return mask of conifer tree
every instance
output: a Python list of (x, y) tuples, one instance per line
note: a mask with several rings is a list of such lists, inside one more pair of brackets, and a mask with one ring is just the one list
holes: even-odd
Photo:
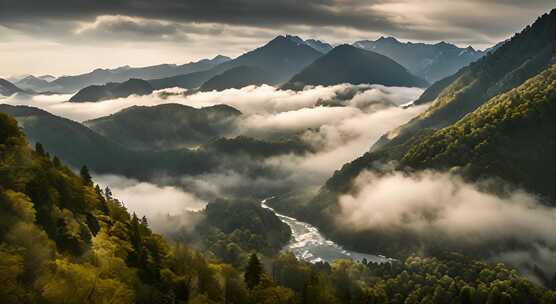
[(93, 184), (91, 175), (90, 175), (88, 167), (84, 165), (81, 169), (80, 172), (81, 177), (83, 181), (86, 185), (91, 185)]
[(262, 266), (256, 254), (254, 252), (250, 257), (247, 267), (245, 272), (244, 279), (248, 288), (252, 289), (259, 284), (261, 279), (262, 273), (263, 271)]
[(38, 154), (44, 156), (42, 155), (46, 155), (45, 154), (44, 148), (40, 142), (36, 142), (35, 146), (35, 150)]

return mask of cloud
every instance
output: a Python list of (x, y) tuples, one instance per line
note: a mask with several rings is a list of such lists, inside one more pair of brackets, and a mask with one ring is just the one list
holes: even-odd
[(397, 104), (409, 101), (416, 98), (423, 90), (415, 88), (390, 88), (378, 85), (356, 85), (343, 84), (334, 86), (324, 87), (320, 86), (307, 89), (299, 92), (279, 89), (268, 85), (256, 86), (249, 86), (239, 89), (229, 89), (221, 91), (201, 92), (192, 94), (186, 90), (177, 88), (161, 90), (145, 96), (133, 96), (100, 102), (80, 103), (76, 104), (67, 102), (72, 95), (16, 95), (6, 98), (0, 98), (0, 102), (13, 105), (27, 105), (37, 107), (56, 115), (77, 121), (83, 121), (109, 115), (134, 105), (141, 106), (153, 106), (168, 103), (177, 103), (198, 108), (220, 104), (226, 104), (236, 108), (245, 114), (270, 114), (302, 109), (308, 107), (313, 107), (319, 102), (348, 100), (352, 97), (356, 98), (353, 107), (360, 107), (361, 100), (370, 100), (378, 102), (382, 100), (395, 100)]
[(265, 43), (277, 35), (287, 33), (324, 40), (333, 44), (350, 43), (358, 40), (373, 39), (383, 35), (395, 36), (403, 41), (426, 42), (448, 41), (464, 46), (471, 44), (477, 48), (485, 48), (505, 39), (531, 22), (538, 16), (553, 8), (555, 4), (550, 0), (514, 1), (503, 0), (481, 1), (477, 0), (452, 2), (437, 0), (418, 1), (414, 0), (319, 0), (299, 1), (285, 0), (271, 1), (267, 0), (189, 1), (167, 0), (152, 2), (133, 0), (91, 2), (60, 0), (38, 2), (29, 0), (14, 1), (0, 0), (0, 35), (7, 37), (1, 27), (17, 32), (20, 39), (8, 42), (4, 48), (0, 41), (0, 63), (3, 67), (4, 78), (14, 74), (57, 74), (80, 73), (100, 67), (115, 67), (125, 65), (148, 65), (164, 63), (180, 63), (220, 54), (236, 56)]
[(114, 175), (95, 175), (94, 180), (103, 188), (107, 186), (110, 188), (114, 196), (123, 203), (130, 212), (134, 212), (139, 216), (147, 216), (148, 219), (163, 215), (179, 215), (186, 211), (196, 211), (201, 210), (206, 206), (207, 202), (199, 198), (195, 195), (173, 186), (160, 186), (145, 182), (140, 182), (136, 180)]
[[(372, 232), (385, 235), (400, 233), (409, 234), (427, 244), (444, 244), (447, 248), (456, 246), (466, 248), (487, 248), (496, 254), (494, 259), (510, 262), (521, 267), (526, 260), (531, 265), (536, 263), (555, 273), (556, 267), (556, 238), (554, 234), (556, 227), (556, 208), (547, 206), (539, 202), (535, 196), (518, 189), (511, 191), (501, 196), (481, 191), (481, 186), (464, 182), (460, 177), (447, 173), (425, 171), (423, 172), (407, 174), (396, 172), (381, 175), (371, 172), (364, 172), (355, 180), (353, 192), (339, 197), (339, 204), (341, 211), (337, 217), (337, 222), (350, 230)], [(500, 244), (518, 244), (518, 249), (509, 249)]]
[(238, 158), (234, 158), (234, 164), (224, 165), (220, 172), (194, 176), (194, 180), (180, 177), (176, 179), (165, 181), (157, 177), (160, 184), (182, 184), (196, 194), (210, 198), (218, 195), (247, 194), (254, 188), (260, 189), (256, 195), (274, 194), (285, 191), (300, 191), (306, 188), (319, 187), (336, 169), (366, 152), (381, 135), (407, 121), (425, 109), (427, 105), (403, 109), (398, 106), (416, 99), (423, 90), (415, 88), (386, 87), (378, 85), (355, 85), (344, 84), (328, 87), (312, 87), (299, 92), (278, 89), (270, 86), (250, 86), (240, 89), (196, 93), (192, 94), (183, 89), (167, 89), (148, 96), (139, 96), (93, 103), (64, 103), (70, 96), (14, 96), (3, 101), (12, 104), (24, 104), (39, 107), (54, 114), (81, 121), (111, 114), (133, 105), (150, 106), (166, 103), (178, 103), (195, 107), (202, 107), (225, 103), (239, 109), (243, 114), (238, 123), (238, 131), (232, 135), (243, 135), (267, 140), (298, 139), (313, 148), (313, 152), (302, 155), (286, 155), (268, 159), (258, 164), (252, 159), (242, 159), (247, 169), (258, 165), (257, 173), (264, 167), (266, 174), (254, 177), (238, 171)]

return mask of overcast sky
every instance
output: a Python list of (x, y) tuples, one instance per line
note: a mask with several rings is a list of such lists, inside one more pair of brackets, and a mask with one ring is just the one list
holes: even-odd
[(510, 36), (532, 22), (540, 15), (556, 7), (556, 0), (320, 0), (104, 0), (96, 1), (74, 0), (0, 0), (0, 77), (22, 74), (52, 74), (56, 76), (86, 72), (99, 67), (114, 67), (123, 65), (142, 66), (161, 63), (183, 63), (220, 54), (232, 57), (265, 43), (276, 35), (288, 33), (307, 38), (317, 38), (334, 44), (365, 39), (375, 39), (382, 35), (394, 36), (403, 41), (437, 42), (443, 40), (462, 46), (470, 45), (482, 49)]

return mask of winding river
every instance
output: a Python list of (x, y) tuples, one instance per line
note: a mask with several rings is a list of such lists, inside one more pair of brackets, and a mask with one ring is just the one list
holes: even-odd
[(337, 259), (351, 259), (359, 261), (365, 259), (377, 263), (381, 263), (391, 261), (391, 259), (381, 256), (360, 253), (344, 249), (339, 245), (332, 241), (327, 239), (321, 234), (317, 228), (307, 223), (299, 221), (294, 218), (278, 213), (272, 208), (265, 203), (272, 198), (261, 200), (261, 206), (273, 212), (279, 219), (290, 227), (292, 234), (292, 240), (285, 246), (284, 250), (291, 251), (299, 260), (303, 260), (312, 263), (323, 262), (321, 261), (331, 262)]

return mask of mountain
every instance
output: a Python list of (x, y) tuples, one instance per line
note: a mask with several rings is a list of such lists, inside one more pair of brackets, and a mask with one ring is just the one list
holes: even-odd
[(328, 52), (333, 49), (333, 46), (328, 43), (313, 39), (309, 39), (304, 41), (306, 45), (307, 45), (320, 52), (324, 54)]
[(149, 79), (156, 79), (191, 73), (208, 70), (220, 64), (229, 60), (229, 58), (224, 56), (219, 55), (211, 59), (206, 59), (181, 65), (170, 64), (166, 64), (136, 68), (125, 66), (114, 69), (97, 69), (89, 73), (71, 76), (62, 76), (51, 82), (54, 91), (57, 87), (59, 92), (68, 93), (72, 93), (91, 85), (103, 85), (110, 82), (123, 82), (133, 78), (148, 80)]
[(40, 77), (36, 77), (32, 75), (30, 75), (21, 79), (14, 83), (16, 85), (21, 88), (26, 90), (30, 90), (38, 92), (47, 90), (51, 90), (55, 91), (56, 87), (53, 86), (48, 79), (52, 79), (53, 76), (46, 76), (42, 78)]
[(137, 150), (170, 150), (187, 147), (192, 148), (207, 143), (213, 139), (230, 135), (237, 129), (236, 120), (241, 114), (237, 109), (224, 105), (212, 106), (198, 109), (178, 104), (164, 104), (150, 107), (142, 106), (134, 106), (111, 115), (84, 122), (86, 126), (100, 134), (130, 149)]
[(18, 87), (10, 82), (4, 79), (0, 78), (0, 96), (10, 96), (16, 93), (23, 92), (23, 90)]
[(405, 68), (389, 58), (380, 54), (364, 50), (345, 44), (335, 48), (308, 66), (295, 76), (286, 84), (282, 87), (289, 89), (301, 89), (307, 85), (333, 85), (342, 83), (363, 84), (380, 84), (388, 86), (423, 87), (428, 86), (427, 82), (409, 73)]
[(424, 130), (442, 128), (455, 122), (474, 110), (491, 98), (516, 87), (547, 68), (556, 61), (556, 42), (553, 38), (556, 34), (556, 9), (549, 14), (546, 14), (538, 19), (533, 25), (524, 29), (521, 33), (517, 34), (495, 51), (491, 53), (453, 75), (435, 83), (425, 91), (414, 104), (432, 103), (429, 109), (405, 125), (383, 136), (374, 146), (371, 150), (377, 150), (383, 147), (391, 147), (403, 143)]
[(133, 95), (147, 95), (153, 93), (153, 87), (146, 81), (139, 79), (130, 79), (122, 83), (108, 83), (104, 85), (95, 85), (84, 88), (70, 98), (69, 102), (94, 102), (118, 98), (124, 98)]
[[(512, 269), (502, 264), (474, 260), (455, 253), (447, 253), (433, 257), (412, 256), (382, 264), (343, 260), (330, 266), (326, 263), (312, 264), (297, 260), (291, 253), (277, 253), (289, 239), (290, 230), (274, 213), (251, 201), (215, 200), (200, 212), (184, 220), (177, 215), (163, 217), (163, 225), (180, 232), (172, 242), (150, 230), (155, 223), (149, 218), (129, 212), (135, 202), (123, 202), (114, 197), (109, 187), (103, 191), (91, 178), (87, 169), (83, 168), (78, 175), (56, 158), (52, 159), (39, 145), (33, 152), (14, 119), (0, 113), (0, 204), (2, 219), (0, 223), (0, 277), (2, 284), (0, 299), (2, 303), (232, 303), (297, 303), (301, 298), (308, 303), (335, 303), (342, 304), (366, 302), (381, 303), (430, 302), (432, 298), (438, 303), (493, 303), (553, 303), (556, 293), (532, 283)], [(202, 252), (198, 251), (183, 235), (193, 235), (206, 246)], [(249, 277), (255, 277), (254, 288), (248, 288)], [(427, 288), (422, 288), (423, 277), (427, 279)], [(270, 267), (262, 267), (259, 257)]]
[(234, 88), (238, 89), (250, 85), (259, 85), (264, 84), (263, 80), (269, 72), (257, 67), (239, 66), (230, 69), (221, 74), (215, 76), (208, 80), (200, 87), (200, 91), (211, 91), (213, 90), (220, 91), (225, 89)]
[[(556, 163), (556, 126), (552, 118), (556, 113), (556, 40), (556, 9), (549, 14), (545, 14), (498, 49), (454, 75), (436, 83), (424, 92), (416, 104), (433, 102), (427, 110), (406, 124), (386, 134), (363, 156), (345, 165), (333, 175), (313, 198), (296, 212), (320, 227), (329, 235), (346, 245), (360, 250), (390, 252), (421, 249), (431, 245), (432, 240), (423, 240), (407, 234), (396, 235), (374, 231), (347, 232), (336, 229), (332, 215), (338, 212), (338, 199), (342, 194), (351, 191), (354, 179), (367, 169), (382, 175), (387, 169), (405, 173), (430, 169), (444, 171), (449, 170), (471, 182), (486, 179), (500, 181), (511, 189), (521, 188), (541, 196), (548, 204), (555, 205), (556, 193), (550, 182), (556, 178), (556, 171), (551, 164)], [(474, 254), (492, 254), (495, 244), (490, 248), (475, 248)], [(457, 247), (458, 243), (443, 244), (444, 248)], [(509, 244), (499, 244), (502, 249)]]
[(471, 47), (465, 48), (460, 48), (452, 44), (441, 42), (436, 44), (414, 43), (411, 42), (403, 43), (392, 37), (381, 37), (374, 41), (364, 40), (355, 42), (353, 46), (378, 53), (389, 57), (404, 66), (412, 73), (432, 83), (455, 73), (461, 68), (466, 66), (482, 57), (486, 54)]
[[(195, 149), (182, 148), (171, 150), (157, 151), (159, 138), (135, 135), (152, 149), (133, 150), (74, 121), (59, 117), (39, 109), (25, 106), (15, 106), (0, 104), (0, 111), (16, 118), (31, 143), (39, 142), (51, 153), (72, 166), (78, 168), (85, 164), (93, 171), (100, 174), (115, 174), (146, 181), (154, 176), (180, 177), (223, 172), (240, 172), (247, 175), (267, 178), (279, 176), (277, 171), (265, 164), (265, 158), (282, 155), (295, 154), (301, 155), (312, 150), (300, 141), (262, 141), (239, 136), (234, 138), (225, 139), (219, 138), (211, 140)], [(215, 118), (220, 115), (229, 116), (239, 114), (235, 109), (225, 106), (216, 106), (203, 109), (210, 121), (223, 121)], [(168, 111), (168, 108), (161, 107), (147, 112), (144, 108), (131, 108), (130, 111), (135, 112), (156, 114), (158, 110)], [(148, 131), (149, 124), (143, 129), (152, 134), (161, 130)], [(200, 129), (204, 128), (210, 130), (211, 126), (196, 126)], [(125, 111), (118, 117), (127, 117)], [(166, 125), (163, 129), (172, 127)], [(277, 192), (285, 189), (276, 189)], [(139, 123), (135, 121), (131, 125)], [(251, 188), (251, 194), (255, 193)]]
[[(219, 65), (212, 69), (207, 71), (162, 79), (152, 80), (149, 82), (157, 89), (166, 88), (176, 86), (188, 89), (193, 89), (199, 87), (204, 83), (212, 78), (221, 74), (231, 69), (243, 66), (252, 68), (246, 79), (238, 79), (234, 81), (243, 85), (266, 83), (264, 84), (276, 85), (285, 82), (295, 74), (321, 56), (323, 54), (303, 43), (299, 43), (291, 39), (284, 36), (278, 36), (265, 45)], [(266, 72), (260, 78), (252, 79), (253, 68), (257, 68)], [(237, 74), (237, 70), (231, 73)], [(221, 89), (227, 88), (222, 86)]]
[(324, 54), (328, 52), (334, 48), (329, 44), (328, 43), (313, 39), (304, 40), (297, 36), (290, 35), (286, 35), (285, 38), (290, 40), (298, 44), (302, 45), (306, 45)]

